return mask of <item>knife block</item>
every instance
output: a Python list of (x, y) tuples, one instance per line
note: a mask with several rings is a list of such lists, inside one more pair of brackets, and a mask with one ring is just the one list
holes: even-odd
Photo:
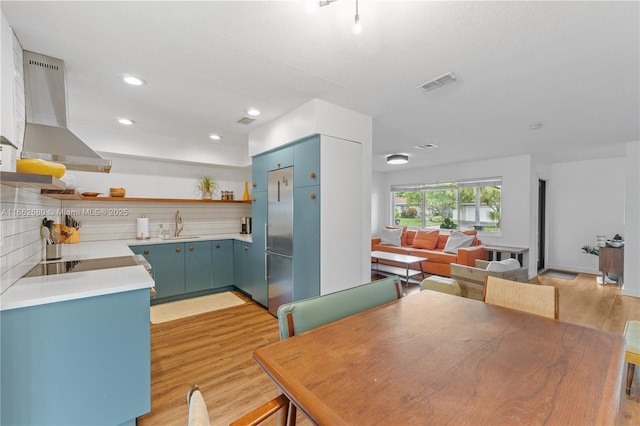
[(65, 226), (66, 225), (61, 225), (61, 231), (65, 233), (71, 233), (71, 235), (61, 235), (60, 243), (69, 244), (80, 243), (80, 233), (79, 229)]

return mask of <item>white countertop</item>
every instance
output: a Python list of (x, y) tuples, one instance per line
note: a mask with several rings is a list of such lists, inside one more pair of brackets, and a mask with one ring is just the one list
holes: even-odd
[[(154, 287), (153, 279), (142, 265), (125, 267), (36, 277), (22, 278), (9, 287), (2, 295), (0, 299), (0, 311), (97, 296)], [(81, 260), (125, 256), (130, 256), (134, 253), (129, 249), (129, 245), (154, 244), (229, 239), (251, 242), (251, 234), (219, 234), (202, 236), (195, 238), (172, 239), (164, 240), (157, 238), (142, 240), (123, 240), (88, 242), (83, 242), (76, 244), (62, 244), (62, 258), (53, 262)]]

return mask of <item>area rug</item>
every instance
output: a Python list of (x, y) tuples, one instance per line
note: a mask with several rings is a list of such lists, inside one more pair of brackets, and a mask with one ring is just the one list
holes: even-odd
[(561, 271), (550, 269), (551, 270), (547, 270), (540, 274), (541, 275), (546, 276), (563, 279), (570, 280), (572, 280), (577, 277), (578, 274), (569, 272)]
[(225, 292), (198, 297), (172, 302), (151, 306), (150, 310), (151, 324), (157, 324), (199, 314), (227, 308), (244, 304), (244, 301), (230, 292)]

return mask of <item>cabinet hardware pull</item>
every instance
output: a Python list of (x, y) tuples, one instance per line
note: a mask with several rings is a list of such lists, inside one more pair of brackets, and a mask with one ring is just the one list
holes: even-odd
[(144, 252), (144, 254), (149, 254), (149, 250), (147, 249), (145, 249)]
[(248, 247), (246, 246), (244, 246), (244, 250), (247, 251), (248, 251)]
[(255, 202), (256, 200), (256, 198), (254, 198), (253, 197), (252, 202)]
[(276, 163), (276, 164), (278, 168), (280, 167), (281, 163), (279, 162)]
[(252, 185), (254, 188), (257, 186), (255, 182), (253, 182)]
[(193, 251), (194, 249), (193, 245), (192, 247), (191, 245), (189, 248), (190, 251)]
[(316, 195), (317, 194), (313, 193), (311, 195), (310, 193), (310, 198), (312, 199), (316, 199)]
[(219, 249), (220, 248), (220, 244), (216, 244), (216, 248)]
[(313, 172), (310, 173), (310, 178), (313, 179), (317, 178), (316, 177), (316, 174)]
[(177, 249), (176, 247), (176, 252), (181, 252), (181, 248), (179, 246)]

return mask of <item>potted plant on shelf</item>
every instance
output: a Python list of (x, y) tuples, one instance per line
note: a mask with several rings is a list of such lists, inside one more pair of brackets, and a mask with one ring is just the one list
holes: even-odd
[(201, 175), (197, 177), (196, 185), (196, 189), (202, 194), (202, 199), (206, 199), (210, 200), (213, 196), (213, 192), (217, 189), (218, 186), (215, 177), (208, 175)]

